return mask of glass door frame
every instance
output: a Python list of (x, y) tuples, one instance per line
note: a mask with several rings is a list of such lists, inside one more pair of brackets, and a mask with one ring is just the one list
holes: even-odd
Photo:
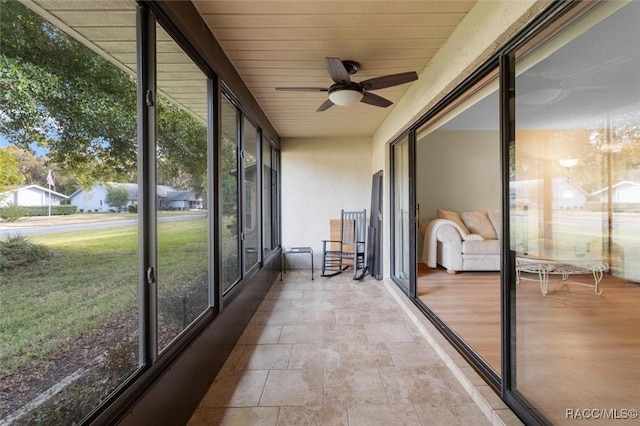
[[(390, 174), (390, 242), (391, 253), (390, 260), (390, 276), (396, 285), (411, 299), (415, 299), (417, 294), (416, 290), (417, 286), (417, 252), (416, 241), (417, 221), (415, 177), (415, 130), (411, 130), (403, 133), (389, 145), (390, 165), (391, 169)], [(408, 212), (409, 232), (409, 278), (408, 289), (404, 282), (395, 276), (396, 266), (396, 248), (395, 239), (398, 231), (395, 226), (397, 220), (395, 208), (396, 198), (396, 191), (395, 163), (396, 157), (395, 148), (406, 140), (408, 144), (408, 170), (409, 174), (408, 178), (409, 200)]]

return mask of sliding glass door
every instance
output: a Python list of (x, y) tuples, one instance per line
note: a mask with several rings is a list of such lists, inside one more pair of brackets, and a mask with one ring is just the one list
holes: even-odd
[(415, 265), (412, 261), (415, 252), (412, 243), (412, 221), (410, 191), (410, 171), (409, 167), (410, 155), (409, 137), (405, 136), (391, 147), (392, 169), (392, 233), (393, 237), (392, 248), (392, 276), (405, 292), (410, 293), (410, 281)]
[(509, 344), (515, 353), (512, 390), (532, 403), (552, 424), (573, 424), (576, 419), (631, 419), (628, 409), (637, 409), (637, 388), (640, 381), (640, 338), (636, 325), (640, 322), (640, 265), (640, 86), (637, 80), (640, 63), (637, 41), (640, 37), (640, 2), (607, 2), (542, 42), (531, 42), (515, 52), (515, 140), (510, 151), (510, 195), (511, 249), (515, 262), (511, 287), (515, 292), (513, 324), (516, 332)]

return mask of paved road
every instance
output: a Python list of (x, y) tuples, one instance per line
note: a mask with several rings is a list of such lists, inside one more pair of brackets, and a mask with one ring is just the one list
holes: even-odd
[[(9, 227), (0, 225), (0, 238), (15, 234), (26, 235), (37, 235), (85, 230), (90, 229), (96, 229), (113, 227), (131, 225), (137, 224), (138, 219), (132, 219), (128, 220), (124, 220), (73, 224), (44, 226), (23, 226), (25, 227), (15, 226)], [(160, 222), (166, 222), (191, 220), (203, 217), (206, 215), (186, 215), (184, 216), (174, 216), (162, 217), (157, 220)]]

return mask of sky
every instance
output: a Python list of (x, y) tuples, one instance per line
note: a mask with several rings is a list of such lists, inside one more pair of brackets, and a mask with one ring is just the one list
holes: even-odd
[[(36, 156), (45, 156), (47, 152), (47, 149), (39, 147), (34, 143), (33, 144), (32, 142), (31, 147), (34, 151)], [(11, 146), (10, 145), (5, 136), (1, 134), (0, 135), (0, 148), (5, 148), (3, 147)]]

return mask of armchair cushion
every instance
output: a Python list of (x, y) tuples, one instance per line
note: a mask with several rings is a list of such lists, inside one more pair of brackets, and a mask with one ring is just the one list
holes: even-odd
[(475, 211), (473, 212), (464, 212), (460, 214), (460, 216), (471, 233), (481, 235), (486, 240), (495, 240), (499, 238), (490, 219), (486, 211)]
[(457, 224), (461, 229), (463, 234), (470, 234), (472, 233), (465, 224), (462, 219), (459, 213), (451, 211), (437, 209), (436, 216), (439, 219), (449, 220)]

